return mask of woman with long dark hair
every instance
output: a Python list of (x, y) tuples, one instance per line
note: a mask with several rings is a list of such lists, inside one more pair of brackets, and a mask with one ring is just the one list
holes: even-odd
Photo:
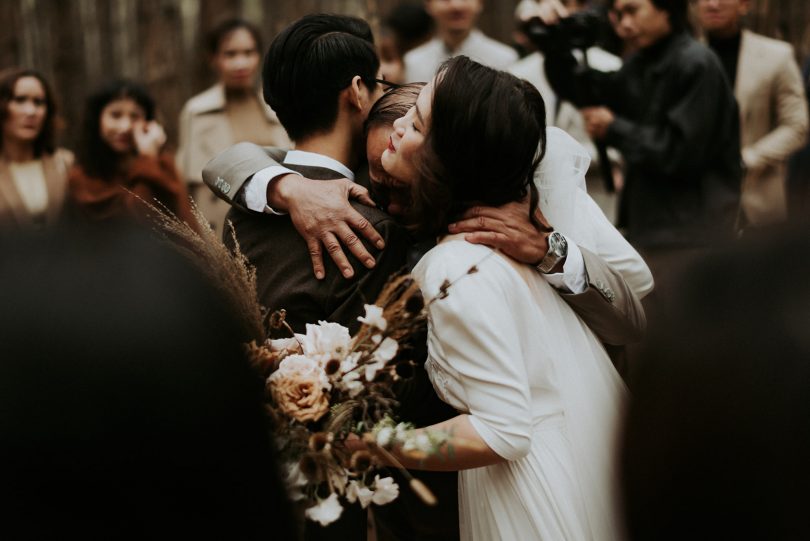
[(14, 229), (49, 226), (57, 223), (62, 215), (66, 190), (68, 170), (73, 161), (73, 153), (56, 147), (57, 111), (54, 95), (46, 79), (38, 71), (27, 69), (10, 69), (0, 74), (0, 191), (0, 229), (8, 231)]
[(406, 466), (416, 469), (459, 470), (459, 508), (462, 539), (476, 540), (515, 539), (616, 540), (623, 538), (615, 480), (615, 443), (626, 389), (599, 340), (533, 267), (519, 263), (487, 247), (469, 243), (460, 235), (445, 236), (448, 224), (474, 205), (496, 206), (530, 196), (537, 202), (534, 174), (546, 151), (545, 110), (541, 96), (530, 83), (458, 56), (444, 64), (434, 80), (421, 91), (415, 107), (398, 120), (381, 163), (389, 174), (411, 187), (409, 211), (411, 227), (422, 234), (440, 238), (438, 245), (424, 256), (413, 271), (426, 297), (436, 300), (429, 304), (429, 358), (425, 366), (440, 397), (460, 412), (458, 416), (428, 428), (446, 430), (450, 437), (438, 455), (416, 459), (396, 447), (392, 450)]
[(106, 84), (88, 97), (76, 165), (70, 172), (69, 185), (70, 202), (82, 220), (94, 222), (141, 220), (148, 212), (143, 202), (159, 203), (188, 223), (194, 224), (187, 192), (177, 173), (170, 155), (161, 151), (166, 139), (164, 130), (155, 119), (155, 102), (141, 85), (130, 81), (119, 80)]

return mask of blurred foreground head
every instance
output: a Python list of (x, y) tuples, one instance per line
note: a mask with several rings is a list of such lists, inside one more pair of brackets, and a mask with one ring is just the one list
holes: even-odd
[(810, 524), (806, 516), (810, 501), (810, 330), (810, 239), (805, 229), (745, 241), (728, 252), (706, 258), (685, 280), (677, 307), (653, 339), (630, 384), (633, 394), (624, 440), (623, 479), (629, 529), (633, 540), (767, 539), (771, 540), (810, 539)]
[(109, 235), (85, 237), (63, 234), (51, 237), (0, 239), (3, 255), (0, 272), (0, 328), (0, 455), (3, 533), (5, 538), (267, 538), (269, 526), (286, 540), (290, 517), (278, 478), (262, 404), (263, 385), (247, 363), (240, 347), (240, 331), (216, 294), (185, 261), (169, 249), (136, 232), (122, 230)]

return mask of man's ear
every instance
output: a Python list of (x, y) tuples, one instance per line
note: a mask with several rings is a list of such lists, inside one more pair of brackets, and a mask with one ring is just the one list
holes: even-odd
[(348, 89), (347, 87), (349, 104), (353, 107), (355, 107), (359, 110), (363, 110), (364, 106), (369, 98), (369, 92), (362, 80), (359, 76), (354, 76)]

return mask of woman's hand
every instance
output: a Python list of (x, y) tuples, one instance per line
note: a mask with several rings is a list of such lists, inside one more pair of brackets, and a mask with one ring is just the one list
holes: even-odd
[(155, 121), (148, 121), (136, 125), (133, 130), (133, 136), (137, 153), (144, 156), (157, 157), (167, 138), (165, 132), (160, 124)]

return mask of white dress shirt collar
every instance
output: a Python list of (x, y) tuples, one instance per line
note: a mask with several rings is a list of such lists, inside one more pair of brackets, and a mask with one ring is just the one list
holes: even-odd
[(346, 166), (340, 162), (332, 158), (322, 154), (299, 150), (291, 150), (287, 152), (283, 162), (286, 165), (295, 165), (317, 167), (329, 169), (337, 172), (343, 175), (350, 180), (355, 181), (354, 173)]

